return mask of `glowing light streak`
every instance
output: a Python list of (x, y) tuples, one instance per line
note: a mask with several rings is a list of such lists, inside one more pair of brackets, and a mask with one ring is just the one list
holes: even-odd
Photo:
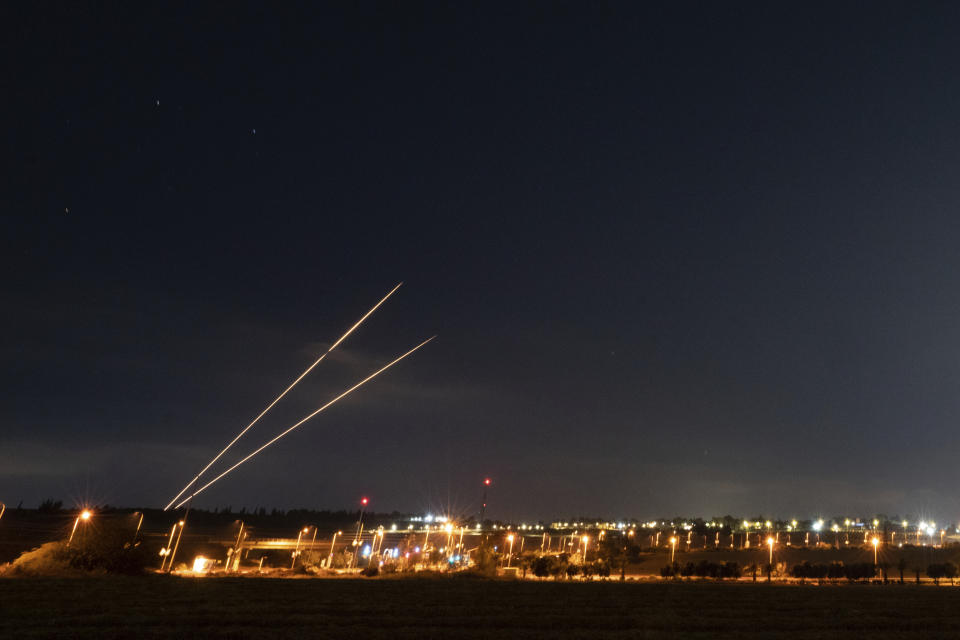
[(354, 331), (403, 284), (402, 282), (397, 285), (366, 313), (335, 342), (311, 365), (298, 377), (252, 421), (192, 479), (164, 508), (164, 512), (199, 480), (201, 476), (274, 406), (307, 375), (330, 353)]
[(239, 461), (176, 505), (178, 508), (238, 467), (300, 426), (357, 389), (424, 346), (437, 336), (432, 336), (407, 352), (348, 389), (278, 435)]

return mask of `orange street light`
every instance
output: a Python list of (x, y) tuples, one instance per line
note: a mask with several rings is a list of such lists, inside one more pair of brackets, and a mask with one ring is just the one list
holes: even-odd
[(179, 527), (179, 531), (171, 553), (170, 559), (170, 563), (166, 570), (171, 573), (174, 565), (175, 556), (177, 552), (184, 528), (185, 524), (185, 520), (181, 520), (177, 523)]
[(144, 517), (144, 513), (140, 511), (138, 523), (135, 532), (132, 544), (135, 544), (141, 528)]
[(67, 546), (70, 545), (80, 522), (82, 520), (85, 522), (89, 520), (92, 516), (92, 512), (86, 509), (83, 509), (76, 519), (72, 529), (71, 534), (68, 540)]
[(769, 547), (769, 563), (771, 566), (771, 572), (772, 570), (772, 562), (773, 552), (775, 541), (772, 536), (767, 538), (767, 543)]
[(295, 567), (296, 560), (299, 553), (299, 548), (302, 536), (302, 535), (308, 531), (308, 527), (304, 527), (303, 529), (298, 532), (298, 536), (296, 545), (295, 550), (292, 555), (292, 559), (291, 570)]
[(874, 565), (877, 565), (878, 561), (878, 557), (877, 557), (879, 541), (877, 537), (873, 537), (871, 542), (873, 546), (874, 550)]
[(669, 540), (669, 541), (671, 545), (671, 564), (673, 564), (674, 560), (676, 545), (677, 539), (675, 536), (671, 536)]
[(160, 554), (162, 558), (161, 566), (159, 571), (163, 571), (165, 565), (171, 549), (175, 532), (178, 525), (175, 522), (171, 529), (170, 537), (166, 546), (160, 550)]
[(510, 548), (508, 556), (507, 567), (509, 568), (511, 565), (512, 553), (514, 538), (514, 534), (510, 534), (506, 537), (510, 544)]
[(328, 561), (328, 568), (332, 568), (332, 562), (333, 556), (336, 537), (339, 535), (342, 535), (342, 531), (338, 531), (333, 534), (329, 556)]

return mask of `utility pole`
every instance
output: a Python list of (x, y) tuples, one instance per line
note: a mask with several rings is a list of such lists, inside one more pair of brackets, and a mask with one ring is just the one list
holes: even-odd
[(487, 489), (491, 484), (491, 478), (485, 478), (483, 482), (482, 507), (481, 508), (479, 525), (480, 524), (482, 529), (485, 517), (485, 512), (487, 505)]

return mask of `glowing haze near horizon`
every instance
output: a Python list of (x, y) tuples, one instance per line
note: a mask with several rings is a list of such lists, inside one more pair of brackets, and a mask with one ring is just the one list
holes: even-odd
[(196, 506), (343, 508), (368, 494), (375, 510), (479, 512), (482, 477), (493, 477), (487, 515), (502, 518), (758, 515), (789, 518), (883, 513), (955, 521), (959, 510), (956, 424), (960, 399), (960, 220), (958, 216), (960, 7), (947, 4), (672, 5), (552, 4), (360, 5), (270, 9), (54, 5), (14, 6), (4, 50), (12, 61), (6, 141), (13, 163), (5, 191), (2, 403), (0, 407), (0, 501), (33, 507), (44, 498), (160, 507), (385, 292), (402, 279), (406, 284), (223, 457), (226, 467), (428, 335), (438, 339), (205, 491)]

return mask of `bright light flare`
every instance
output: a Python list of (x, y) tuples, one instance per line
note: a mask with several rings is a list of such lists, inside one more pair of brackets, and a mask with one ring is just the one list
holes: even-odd
[(85, 521), (89, 520), (92, 516), (92, 512), (88, 510), (83, 510), (80, 515), (80, 518), (84, 521)]

